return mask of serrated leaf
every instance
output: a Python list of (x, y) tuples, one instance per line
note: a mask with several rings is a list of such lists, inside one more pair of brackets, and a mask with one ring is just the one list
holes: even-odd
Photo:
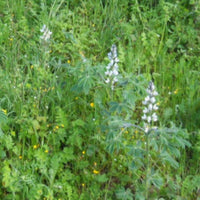
[(74, 153), (73, 148), (65, 147), (63, 151), (64, 155), (64, 157), (63, 155), (64, 159), (67, 159), (65, 161), (67, 162), (71, 160), (74, 160), (75, 158), (75, 157)]

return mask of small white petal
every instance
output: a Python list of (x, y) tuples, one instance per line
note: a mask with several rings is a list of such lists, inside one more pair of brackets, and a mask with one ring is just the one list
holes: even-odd
[(149, 115), (147, 118), (147, 122), (150, 123), (151, 121), (151, 117)]
[(153, 91), (152, 95), (155, 96), (159, 95), (158, 94), (158, 92), (157, 91)]
[(106, 83), (109, 83), (110, 81), (110, 79), (105, 80)]
[(143, 105), (147, 105), (148, 102), (146, 101), (142, 101)]
[(153, 113), (152, 118), (154, 122), (158, 120), (158, 118), (156, 114), (157, 113)]
[(153, 110), (158, 110), (158, 107), (155, 103), (153, 106)]
[(151, 99), (150, 98), (148, 95), (145, 99), (146, 103), (147, 102)]
[(143, 113), (148, 113), (148, 109), (145, 107), (143, 111)]
[(144, 114), (142, 117), (143, 120), (146, 120), (147, 118), (148, 117)]
[(151, 111), (152, 111), (153, 107), (153, 105), (151, 104), (148, 105), (148, 110)]
[(42, 29), (39, 30), (42, 32), (44, 32), (46, 28), (46, 25), (43, 25)]
[(153, 96), (150, 101), (152, 102), (150, 103), (155, 103), (156, 101), (156, 100)]

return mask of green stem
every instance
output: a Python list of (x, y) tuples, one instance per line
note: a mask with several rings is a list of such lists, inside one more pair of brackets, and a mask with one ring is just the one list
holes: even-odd
[(149, 192), (149, 131), (146, 135), (146, 174), (145, 189), (145, 199), (148, 200)]

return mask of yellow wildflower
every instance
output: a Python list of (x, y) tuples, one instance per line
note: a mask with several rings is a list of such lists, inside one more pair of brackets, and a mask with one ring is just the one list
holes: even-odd
[(90, 105), (93, 109), (94, 106), (94, 103), (92, 102), (91, 101)]
[(126, 134), (130, 133), (126, 130), (125, 133)]
[(13, 40), (13, 38), (8, 39), (12, 42)]
[(29, 67), (32, 69), (35, 67), (32, 65)]
[(29, 90), (31, 88), (31, 84), (29, 83), (27, 83), (26, 86)]
[(59, 129), (59, 126), (56, 126), (55, 129)]
[(85, 187), (85, 183), (82, 183), (82, 187)]
[(137, 134), (138, 132), (138, 130), (135, 130), (134, 133)]
[(34, 149), (38, 149), (36, 148), (39, 146), (35, 145), (33, 147)]
[(66, 62), (69, 64), (72, 62), (69, 60)]
[(94, 162), (94, 166), (97, 166), (97, 164), (98, 163)]
[(11, 131), (11, 135), (13, 136), (17, 136), (16, 135), (15, 131)]
[(46, 150), (45, 149), (45, 153), (48, 153), (50, 151)]
[(64, 128), (64, 124), (61, 124), (61, 127)]
[(177, 88), (174, 92), (174, 94), (177, 94), (178, 93), (178, 89)]
[(22, 159), (22, 156), (20, 154), (19, 159)]
[(84, 156), (86, 152), (84, 151), (82, 151), (82, 153)]
[(95, 174), (99, 174), (99, 171), (98, 171), (94, 169), (93, 172)]
[(78, 97), (75, 97), (75, 100), (78, 100)]
[(4, 113), (5, 114), (7, 115), (7, 110), (5, 109), (1, 109)]

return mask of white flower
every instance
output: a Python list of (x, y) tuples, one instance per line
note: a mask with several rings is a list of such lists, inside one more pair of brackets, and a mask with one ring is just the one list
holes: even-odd
[(39, 30), (43, 33), (42, 37), (41, 35), (40, 38), (45, 41), (48, 41), (46, 40), (50, 39), (50, 37), (52, 33), (48, 28), (46, 25), (43, 25), (42, 29)]
[(116, 45), (112, 45), (111, 50), (112, 51), (108, 53), (108, 57), (110, 61), (111, 62), (107, 65), (106, 69), (108, 70), (105, 73), (105, 75), (110, 77), (110, 78), (105, 80), (106, 83), (111, 83), (111, 89), (114, 90), (114, 85), (117, 81), (118, 83), (118, 79), (117, 77), (119, 73), (118, 70), (118, 64), (119, 60), (117, 56), (117, 49)]
[(155, 103), (156, 101), (155, 97), (153, 97), (150, 99), (151, 103)]
[(145, 107), (143, 111), (143, 113), (148, 113), (148, 109)]
[(153, 105), (151, 104), (148, 105), (148, 110), (151, 111), (153, 110)]
[(153, 110), (158, 110), (158, 107), (155, 103), (153, 106)]
[(151, 121), (151, 116), (148, 116), (147, 118), (147, 122), (150, 123)]
[(143, 105), (147, 105), (150, 99), (150, 97), (148, 95), (143, 102), (142, 101)]
[(143, 120), (146, 120), (147, 118), (146, 114), (145, 113), (142, 117)]
[(152, 95), (155, 96), (159, 95), (158, 94), (158, 92), (157, 91), (153, 91)]
[(43, 25), (42, 29), (39, 30), (42, 32), (44, 32), (46, 28), (46, 25)]
[(157, 113), (153, 113), (152, 118), (154, 122), (158, 120), (158, 118), (156, 114)]
[(154, 83), (151, 81), (149, 84), (148, 89), (146, 90), (148, 94), (145, 98), (146, 99), (142, 102), (145, 107), (143, 110), (144, 116), (143, 114), (142, 119), (144, 122), (144, 130), (146, 133), (154, 127), (152, 127), (153, 123), (151, 122), (155, 122), (158, 121), (158, 117), (155, 111), (158, 110), (158, 107), (156, 103), (156, 98), (154, 97), (158, 95), (158, 93), (155, 89)]
[(105, 82), (108, 83), (110, 82), (110, 79), (106, 79)]

